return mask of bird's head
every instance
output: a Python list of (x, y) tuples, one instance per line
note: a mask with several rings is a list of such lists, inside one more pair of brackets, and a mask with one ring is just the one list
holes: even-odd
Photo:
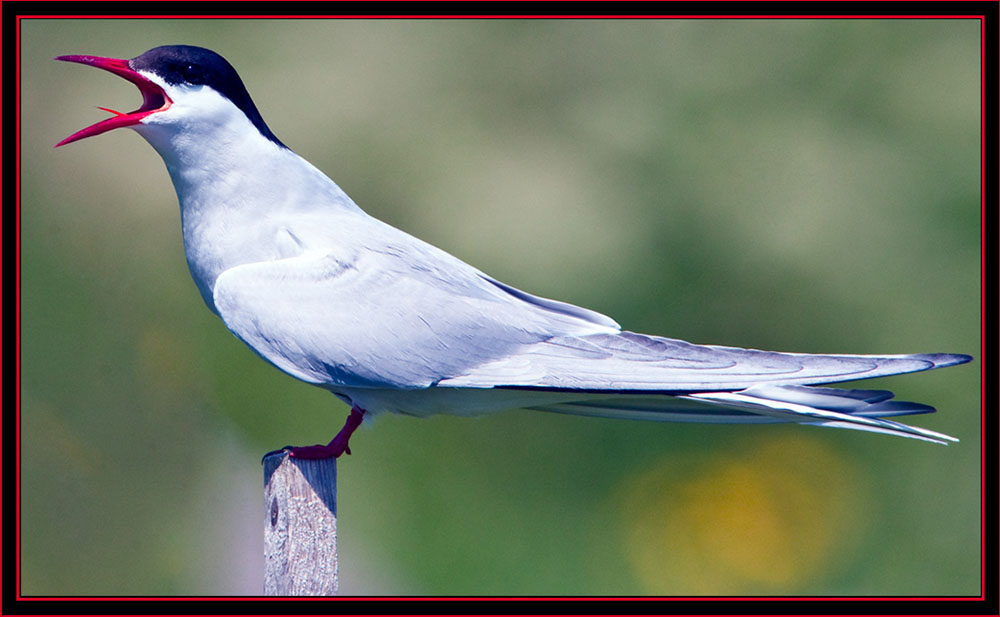
[(262, 136), (280, 146), (284, 147), (265, 124), (237, 72), (222, 56), (205, 48), (183, 45), (158, 46), (130, 60), (81, 55), (60, 56), (54, 59), (94, 66), (118, 75), (138, 86), (143, 98), (142, 106), (132, 112), (124, 113), (101, 107), (113, 116), (81, 130), (60, 141), (56, 147), (122, 127), (131, 127), (149, 139), (155, 131), (177, 134), (185, 131), (206, 133), (220, 126), (249, 124), (245, 130), (256, 130)]

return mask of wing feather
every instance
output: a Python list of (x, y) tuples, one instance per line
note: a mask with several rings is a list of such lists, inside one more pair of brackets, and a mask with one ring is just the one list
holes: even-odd
[(230, 330), (266, 360), (295, 377), (317, 385), (381, 388), (425, 388), (484, 364), (518, 357), (522, 350), (553, 336), (613, 330), (614, 322), (596, 313), (519, 292), (498, 283), (456, 259), (451, 269), (434, 262), (434, 255), (420, 255), (421, 245), (401, 245), (338, 255), (326, 252), (309, 252), (284, 259), (245, 264), (224, 271), (215, 282), (212, 302)]
[(476, 366), (462, 375), (442, 381), (440, 385), (460, 387), (496, 387), (575, 390), (595, 392), (616, 391), (675, 393), (719, 390), (734, 391), (765, 383), (785, 385), (810, 385), (869, 378), (927, 370), (969, 361), (969, 357), (956, 354), (854, 355), (786, 353), (709, 345), (698, 345), (679, 340), (627, 332), (616, 334), (597, 334), (574, 337), (556, 337), (531, 345), (515, 357), (506, 357)]

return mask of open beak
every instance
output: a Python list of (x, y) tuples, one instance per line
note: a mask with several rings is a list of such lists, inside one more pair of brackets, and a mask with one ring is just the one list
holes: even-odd
[(135, 125), (149, 115), (168, 109), (173, 103), (160, 86), (130, 68), (128, 60), (81, 55), (56, 56), (56, 60), (86, 64), (106, 70), (122, 77), (136, 85), (143, 96), (142, 106), (132, 112), (124, 113), (102, 107), (98, 108), (112, 113), (114, 116), (87, 127), (73, 134), (56, 144), (57, 147), (85, 138), (101, 134), (117, 128)]

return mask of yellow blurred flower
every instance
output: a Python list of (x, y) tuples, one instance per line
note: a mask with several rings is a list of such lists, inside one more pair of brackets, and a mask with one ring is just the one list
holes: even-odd
[(620, 497), (626, 557), (647, 593), (661, 595), (806, 594), (831, 573), (865, 533), (867, 518), (863, 510), (866, 487), (850, 460), (821, 440), (799, 435), (754, 441), (743, 448), (706, 458), (667, 456), (660, 463), (628, 481)]

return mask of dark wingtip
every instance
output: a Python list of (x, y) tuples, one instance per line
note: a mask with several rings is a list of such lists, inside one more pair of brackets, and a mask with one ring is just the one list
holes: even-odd
[(929, 405), (905, 401), (885, 401), (866, 406), (859, 411), (855, 415), (879, 417), (885, 417), (906, 415), (927, 414), (936, 412), (936, 408)]
[(933, 368), (940, 368), (968, 363), (974, 359), (972, 356), (963, 354), (954, 354), (941, 353), (937, 354), (922, 354), (917, 357), (933, 363)]

